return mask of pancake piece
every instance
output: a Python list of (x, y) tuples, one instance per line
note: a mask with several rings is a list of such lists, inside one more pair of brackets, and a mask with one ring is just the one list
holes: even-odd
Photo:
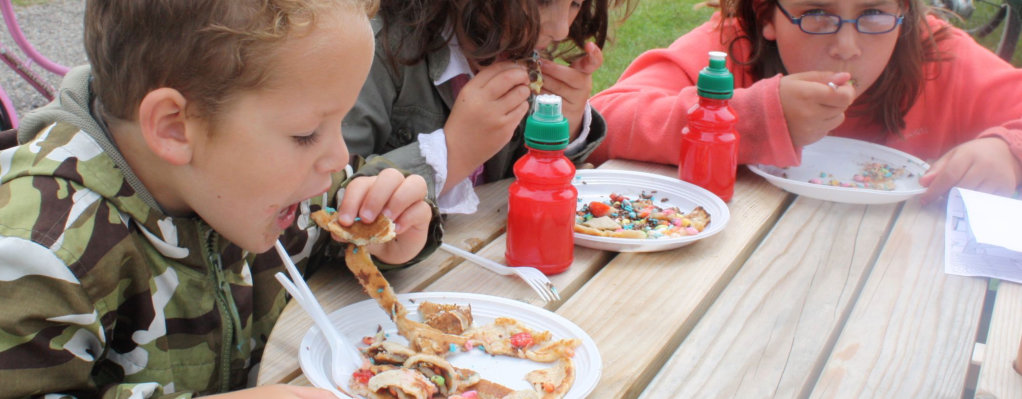
[(443, 332), (449, 334), (460, 335), (470, 327), (473, 321), (471, 311), (471, 306), (461, 306), (454, 304), (436, 304), (428, 301), (419, 304), (418, 309), (419, 314), (426, 324)]
[(370, 224), (363, 223), (358, 219), (350, 226), (346, 227), (341, 225), (338, 221), (336, 212), (331, 213), (324, 210), (320, 210), (313, 213), (311, 217), (318, 225), (334, 234), (342, 240), (353, 244), (357, 246), (363, 246), (371, 244), (384, 243), (395, 237), (395, 225), (390, 219), (382, 215), (378, 217)]

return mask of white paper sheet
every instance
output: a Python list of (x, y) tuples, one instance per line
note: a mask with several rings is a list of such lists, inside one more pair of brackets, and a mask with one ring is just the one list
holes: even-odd
[(955, 187), (950, 191), (947, 206), (945, 248), (945, 272), (956, 275), (988, 277), (1022, 283), (1022, 201)]

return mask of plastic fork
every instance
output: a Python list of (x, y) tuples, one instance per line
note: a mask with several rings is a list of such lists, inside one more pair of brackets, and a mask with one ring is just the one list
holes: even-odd
[(354, 397), (341, 388), (347, 385), (350, 377), (343, 372), (344, 360), (361, 359), (361, 355), (354, 345), (350, 344), (344, 336), (340, 334), (314, 296), (281, 243), (278, 240), (275, 244), (275, 248), (282, 260), (291, 278), (290, 280), (281, 272), (276, 273), (275, 277), (290, 294), (311, 317), (324, 336), (330, 347), (330, 373), (332, 385), (338, 389), (327, 388), (340, 398)]
[(459, 256), (498, 274), (505, 275), (515, 274), (522, 279), (545, 300), (549, 302), (561, 299), (557, 289), (544, 273), (533, 267), (519, 266), (521, 267), (511, 267), (497, 263), (491, 260), (468, 251), (466, 251), (446, 243), (442, 243), (440, 248), (451, 253)]

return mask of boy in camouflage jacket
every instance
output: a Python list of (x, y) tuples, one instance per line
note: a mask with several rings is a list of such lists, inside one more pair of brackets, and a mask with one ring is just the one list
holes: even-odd
[[(28, 115), (19, 129), (19, 145), (0, 153), (0, 397), (117, 398), (181, 398), (233, 391), (250, 386), (268, 336), (287, 299), (273, 275), (282, 269), (281, 259), (269, 249), (279, 237), (301, 268), (340, 264), (340, 245), (309, 221), (309, 213), (330, 204), (338, 207), (343, 225), (387, 215), (397, 223), (397, 239), (368, 248), (382, 268), (417, 262), (435, 249), (440, 233), (435, 207), (425, 202), (426, 188), (423, 178), (368, 164), (354, 177), (345, 172), (349, 157), (339, 128), (367, 75), (374, 50), (368, 17), (376, 8), (369, 0), (196, 0), (155, 1), (105, 0), (86, 2), (85, 43), (92, 66), (75, 68), (67, 75), (55, 102)], [(267, 386), (226, 393), (223, 397), (330, 398), (331, 394), (311, 387)]]

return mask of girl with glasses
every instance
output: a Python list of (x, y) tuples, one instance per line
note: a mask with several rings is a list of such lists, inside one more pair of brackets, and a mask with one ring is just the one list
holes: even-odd
[(723, 0), (711, 20), (676, 40), (669, 48), (647, 51), (632, 62), (615, 85), (593, 97), (592, 104), (606, 118), (608, 137), (590, 159), (596, 161), (618, 158), (677, 164), (687, 109), (697, 102), (695, 81), (709, 51), (727, 51), (729, 68), (735, 76), (735, 92), (731, 104), (739, 114), (739, 162), (792, 166), (800, 163), (801, 148), (828, 135), (856, 138), (893, 147), (931, 161), (932, 168), (919, 181), (929, 188), (921, 200), (932, 201), (956, 186), (1001, 194), (1014, 194), (1022, 179), (1022, 72), (975, 42), (969, 35), (936, 16), (922, 0)]

